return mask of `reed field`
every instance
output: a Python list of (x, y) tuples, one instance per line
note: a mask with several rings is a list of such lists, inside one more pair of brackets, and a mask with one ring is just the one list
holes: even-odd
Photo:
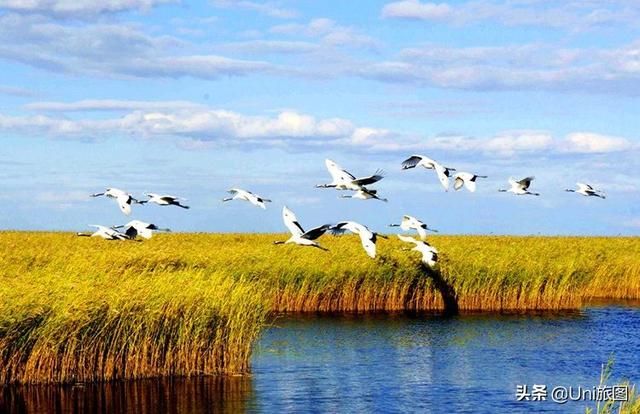
[(453, 291), (459, 311), (519, 311), (577, 309), (589, 298), (640, 299), (640, 239), (634, 238), (463, 236), (434, 236), (430, 240), (440, 252), (440, 266), (435, 274), (425, 273), (417, 253), (399, 250), (404, 246), (395, 236), (378, 240), (378, 259), (367, 258), (356, 236), (323, 236), (319, 242), (331, 251), (288, 245), (273, 245), (273, 240), (284, 240), (285, 235), (255, 234), (161, 234), (145, 242), (112, 242), (94, 238), (80, 238), (70, 233), (0, 232), (0, 383), (52, 383), (209, 374), (247, 374), (251, 349), (270, 316), (282, 312), (436, 311), (443, 309), (443, 284)]

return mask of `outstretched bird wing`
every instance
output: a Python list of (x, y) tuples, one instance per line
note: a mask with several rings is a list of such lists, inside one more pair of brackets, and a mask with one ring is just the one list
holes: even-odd
[(283, 208), (283, 220), (285, 225), (293, 236), (299, 237), (303, 235), (304, 231), (302, 227), (299, 223), (294, 213), (285, 206)]
[(375, 258), (376, 254), (376, 234), (374, 233), (360, 232), (359, 234), (361, 241), (362, 246), (369, 257)]
[(334, 182), (351, 182), (357, 178), (347, 171), (331, 160), (327, 159), (326, 158), (325, 163), (327, 168)]
[(402, 169), (408, 169), (416, 167), (422, 160), (422, 159), (427, 157), (425, 157), (420, 155), (413, 155), (408, 158), (402, 162)]
[(584, 183), (579, 183), (578, 181), (577, 185), (579, 188), (579, 190), (583, 190), (589, 192), (595, 192), (595, 191), (592, 186)]
[(441, 165), (436, 163), (434, 167), (435, 170), (439, 180), (446, 191), (448, 191), (449, 183), (448, 171), (447, 168), (446, 168)]
[(529, 187), (531, 183), (535, 178), (534, 176), (529, 176), (531, 177), (527, 177), (518, 181), (517, 182), (520, 187), (524, 190), (527, 190)]
[(131, 214), (131, 205), (129, 201), (129, 197), (128, 195), (126, 196), (119, 196), (116, 200), (122, 212), (127, 216)]
[(413, 244), (417, 245), (420, 243), (412, 237), (408, 236), (401, 235), (397, 235), (397, 236), (401, 241), (409, 243), (413, 243)]
[(314, 240), (318, 238), (324, 234), (325, 232), (331, 228), (331, 225), (327, 224), (320, 226), (311, 229), (306, 232), (299, 237), (310, 240)]
[(372, 184), (379, 181), (383, 178), (384, 178), (384, 172), (381, 170), (377, 170), (374, 175), (373, 175), (366, 177), (356, 179), (352, 181), (354, 184), (363, 186), (367, 185)]
[(346, 226), (348, 222), (346, 221), (341, 221), (343, 222), (339, 222), (332, 226), (329, 230), (331, 234), (336, 235), (340, 235), (344, 234), (347, 230)]

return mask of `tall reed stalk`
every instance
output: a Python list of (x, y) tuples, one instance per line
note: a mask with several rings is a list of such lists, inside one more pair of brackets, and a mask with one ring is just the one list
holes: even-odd
[(72, 382), (180, 375), (247, 373), (251, 349), (269, 314), (281, 312), (317, 312), (430, 311), (443, 309), (442, 285), (449, 288), (461, 311), (513, 311), (575, 309), (591, 297), (640, 298), (640, 240), (632, 238), (442, 236), (431, 239), (441, 253), (437, 281), (422, 270), (417, 253), (400, 251), (401, 243), (393, 238), (378, 240), (378, 259), (370, 260), (362, 250), (357, 236), (325, 237), (320, 241), (331, 251), (271, 244), (283, 235), (231, 234), (163, 234), (143, 243), (106, 241), (60, 233), (0, 232), (0, 383)]

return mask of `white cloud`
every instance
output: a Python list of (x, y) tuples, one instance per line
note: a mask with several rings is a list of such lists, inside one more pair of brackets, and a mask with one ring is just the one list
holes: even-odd
[(298, 16), (298, 12), (292, 9), (282, 7), (274, 2), (259, 2), (239, 0), (215, 0), (211, 3), (215, 6), (223, 8), (235, 8), (253, 11), (270, 16), (271, 17), (286, 19), (294, 18)]
[(406, 0), (386, 4), (382, 10), (382, 16), (386, 18), (402, 18), (426, 20), (437, 20), (449, 17), (453, 11), (452, 7), (445, 3), (422, 3), (417, 0)]
[(495, 22), (507, 26), (537, 26), (550, 27), (572, 31), (581, 31), (598, 27), (606, 28), (614, 24), (622, 24), (634, 27), (640, 15), (640, 5), (636, 2), (632, 2), (625, 0), (610, 0), (606, 2), (576, 1), (551, 2), (544, 0), (511, 1), (477, 0), (458, 3), (446, 2), (438, 3), (415, 0), (404, 0), (388, 3), (382, 8), (381, 15), (386, 18), (408, 19), (430, 21), (443, 21), (456, 25), (463, 25), (481, 22)]
[(26, 109), (37, 111), (58, 112), (75, 112), (98, 111), (120, 111), (143, 110), (184, 109), (193, 109), (203, 107), (203, 105), (188, 101), (146, 101), (124, 100), (80, 100), (82, 101), (70, 102), (34, 102), (24, 105)]
[(400, 52), (398, 60), (383, 61), (353, 69), (353, 74), (360, 77), (394, 83), (407, 83), (445, 88), (480, 90), (524, 90), (528, 89), (561, 91), (565, 90), (602, 93), (633, 95), (640, 94), (640, 43), (635, 42), (615, 49), (600, 49), (560, 48), (554, 45), (530, 44), (489, 47), (445, 47), (431, 44), (404, 49)]
[[(316, 145), (328, 141), (335, 141), (349, 135), (354, 131), (354, 127), (350, 121), (339, 118), (316, 119), (312, 116), (291, 111), (284, 111), (273, 117), (245, 115), (230, 111), (202, 108), (195, 106), (193, 108), (158, 111), (149, 111), (135, 110), (117, 118), (97, 119), (70, 119), (43, 115), (23, 116), (14, 116), (0, 115), (0, 131), (21, 135), (47, 135), (53, 137), (90, 138), (117, 134), (132, 135), (149, 138), (161, 136), (173, 136), (184, 137), (191, 140), (244, 144), (256, 141), (269, 145), (281, 145), (285, 142), (306, 145)], [(60, 104), (48, 103), (39, 107), (60, 109), (97, 108), (126, 108), (125, 104), (120, 102), (106, 101), (103, 106), (97, 101), (93, 101), (89, 104), (83, 103)], [(130, 107), (141, 106), (139, 102), (133, 102)]]
[(630, 141), (624, 138), (586, 132), (577, 132), (568, 134), (562, 146), (563, 149), (568, 152), (585, 153), (604, 153), (625, 151), (630, 149), (634, 146)]
[(453, 151), (470, 152), (503, 157), (508, 157), (518, 153), (525, 153), (545, 151), (553, 148), (554, 144), (554, 139), (550, 133), (543, 131), (535, 131), (524, 130), (520, 131), (509, 131), (503, 132), (495, 136), (487, 138), (478, 138), (459, 136), (443, 136), (430, 139), (426, 144), (427, 148)]
[(293, 23), (274, 26), (268, 30), (272, 33), (279, 34), (293, 35), (297, 37), (302, 35), (307, 37), (318, 38), (324, 45), (333, 46), (346, 46), (372, 48), (378, 46), (378, 42), (373, 38), (359, 31), (353, 27), (340, 25), (333, 20), (325, 18), (315, 18), (304, 24), (297, 23)]
[(231, 52), (239, 53), (262, 54), (269, 54), (273, 53), (282, 54), (305, 54), (319, 51), (320, 46), (314, 43), (301, 41), (262, 40), (249, 40), (251, 41), (233, 42), (217, 46), (219, 49)]
[(102, 0), (98, 1), (92, 0), (0, 0), (0, 9), (18, 12), (24, 12), (76, 17), (88, 16), (109, 13), (120, 12), (130, 10), (148, 10), (158, 5), (177, 2), (177, 0)]
[(170, 36), (154, 36), (146, 34), (134, 25), (101, 23), (97, 24), (62, 25), (37, 16), (24, 16), (16, 14), (0, 15), (0, 58), (58, 72), (76, 73), (93, 76), (112, 77), (148, 77), (175, 78), (188, 76), (206, 79), (214, 79), (224, 76), (243, 76), (253, 73), (278, 72), (280, 69), (266, 62), (236, 59), (216, 55), (189, 53), (195, 46)]
[[(47, 112), (48, 115), (11, 116), (0, 114), (0, 131), (17, 136), (28, 135), (82, 139), (105, 138), (115, 135), (145, 138), (176, 137), (183, 147), (200, 148), (216, 144), (258, 147), (302, 148), (311, 149), (325, 146), (337, 148), (354, 147), (373, 152), (398, 152), (438, 150), (497, 158), (507, 158), (522, 155), (621, 153), (640, 148), (629, 139), (588, 132), (574, 132), (557, 139), (549, 131), (526, 130), (504, 131), (488, 137), (475, 137), (459, 135), (437, 135), (432, 137), (365, 125), (359, 125), (345, 118), (319, 118), (292, 110), (282, 110), (274, 116), (249, 115), (227, 110), (210, 108), (200, 104), (181, 101), (157, 101), (86, 100), (74, 102), (35, 102), (25, 106), (30, 110)], [(116, 117), (98, 118), (82, 116), (92, 111), (115, 111), (123, 113)]]

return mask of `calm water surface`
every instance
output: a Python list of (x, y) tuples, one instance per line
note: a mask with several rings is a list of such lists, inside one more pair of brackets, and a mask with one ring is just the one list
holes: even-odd
[(5, 387), (0, 395), (0, 412), (8, 411), (41, 413), (50, 412), (208, 413), (213, 412), (342, 412), (513, 413), (540, 412), (583, 413), (588, 402), (569, 402), (563, 405), (552, 402), (516, 401), (517, 384), (545, 384), (550, 391), (554, 386), (592, 387), (598, 383), (601, 365), (614, 353), (615, 359), (614, 379), (627, 377), (640, 382), (640, 308), (607, 305), (570, 313), (535, 315), (469, 315), (453, 318), (444, 318), (434, 315), (409, 316), (391, 315), (329, 317), (325, 316), (279, 318), (263, 335), (253, 355), (253, 376), (240, 378), (120, 382), (115, 384), (68, 387)]

